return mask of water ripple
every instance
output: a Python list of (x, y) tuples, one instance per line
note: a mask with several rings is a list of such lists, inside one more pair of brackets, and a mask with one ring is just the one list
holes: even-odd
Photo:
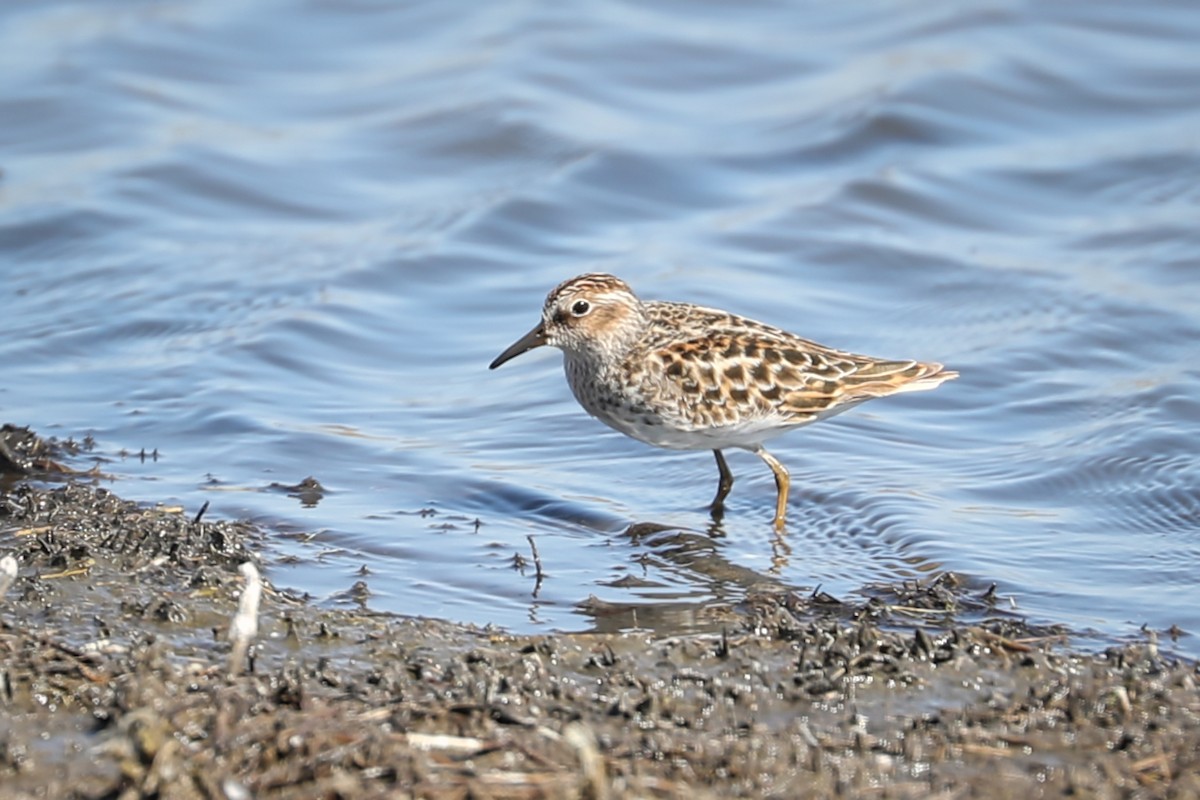
[[(1191, 575), (1197, 558), (1200, 296), (1196, 267), (1200, 16), (1177, 3), (974, 4), (784, 3), (393, 4), (308, 2), (154, 4), (55, 0), (0, 4), (0, 259), (10, 296), (0, 320), (5, 410), (13, 421), (63, 435), (93, 434), (123, 494), (261, 520), (274, 534), (275, 579), (334, 601), (370, 563), (373, 600), (385, 608), (531, 629), (660, 625), (666, 630), (704, 626), (707, 604), (735, 602), (757, 584), (850, 593), (867, 583), (952, 569), (1013, 595), (1031, 615), (1122, 636), (1141, 623), (1200, 630)], [(534, 323), (546, 291), (573, 272), (619, 271), (644, 295), (724, 306), (849, 350), (944, 361), (962, 374), (937, 392), (884, 400), (779, 440), (772, 450), (792, 469), (796, 494), (787, 535), (771, 531), (772, 478), (751, 455), (730, 454), (738, 482), (720, 525), (706, 511), (715, 478), (710, 454), (652, 451), (609, 431), (576, 408), (554, 354), (533, 352), (492, 373), (487, 362)], [(312, 475), (329, 490), (310, 508), (276, 489)], [(548, 576), (539, 587), (527, 568), (532, 535)], [(122, 459), (121, 452), (160, 451), (158, 460)]]

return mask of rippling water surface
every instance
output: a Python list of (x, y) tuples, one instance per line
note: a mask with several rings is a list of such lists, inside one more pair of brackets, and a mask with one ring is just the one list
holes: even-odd
[[(735, 602), (759, 584), (852, 593), (872, 582), (953, 570), (1011, 597), (1026, 614), (1115, 638), (1176, 625), (1192, 634), (1177, 646), (1200, 653), (1200, 437), (1200, 12), (1183, 3), (462, 3), (19, 0), (0, 7), (0, 264), (6, 293), (0, 320), (0, 418), (64, 437), (90, 435), (120, 494), (260, 521), (272, 534), (273, 579), (338, 604), (364, 579), (372, 607), (532, 630), (704, 625), (706, 605)], [(710, 454), (654, 451), (593, 422), (571, 400), (556, 352), (539, 350), (490, 373), (487, 362), (534, 323), (547, 289), (589, 269), (620, 273), (644, 296), (723, 306), (848, 350), (947, 362), (963, 376), (935, 392), (880, 401), (775, 442), (795, 485), (787, 536), (773, 536), (771, 475), (752, 454), (729, 455), (738, 483), (721, 527), (705, 513), (717, 479)], [(327, 489), (319, 498), (282, 490), (309, 475)], [(532, 535), (545, 575), (513, 568), (515, 554), (531, 560)]]

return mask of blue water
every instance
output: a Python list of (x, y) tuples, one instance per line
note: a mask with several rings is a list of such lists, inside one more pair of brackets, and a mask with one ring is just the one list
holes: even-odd
[[(0, 5), (0, 364), (0, 419), (62, 437), (92, 435), (109, 485), (124, 496), (257, 520), (268, 532), (271, 579), (335, 605), (355, 580), (366, 580), (374, 608), (531, 630), (688, 629), (760, 584), (851, 595), (870, 583), (953, 570), (1039, 621), (1067, 623), (1101, 642), (1177, 625), (1191, 634), (1175, 646), (1200, 654), (1200, 106), (1200, 11), (1182, 3), (615, 3), (169, 2), (28, 0)], [(771, 450), (792, 469), (794, 493), (786, 536), (773, 536), (771, 474), (752, 454), (729, 454), (738, 481), (721, 527), (705, 512), (717, 479), (710, 454), (654, 451), (593, 422), (571, 400), (556, 353), (539, 350), (489, 373), (487, 363), (534, 323), (546, 291), (566, 277), (595, 269), (621, 274), (642, 296), (722, 306), (847, 350), (944, 362), (963, 376), (933, 392), (880, 401), (776, 441)], [(279, 488), (309, 476), (327, 488), (315, 506)], [(544, 568), (538, 583), (528, 536)]]

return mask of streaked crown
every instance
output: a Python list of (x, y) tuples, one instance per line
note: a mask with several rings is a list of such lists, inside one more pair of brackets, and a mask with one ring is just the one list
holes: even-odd
[(641, 302), (626, 283), (613, 275), (598, 273), (589, 273), (567, 280), (550, 292), (544, 305), (542, 315), (547, 344), (557, 347), (569, 353), (589, 353), (618, 352), (635, 340), (645, 326), (646, 321)]

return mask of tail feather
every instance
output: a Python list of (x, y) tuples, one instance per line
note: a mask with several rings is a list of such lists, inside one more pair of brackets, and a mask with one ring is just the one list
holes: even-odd
[(895, 392), (923, 391), (935, 388), (946, 381), (959, 377), (958, 371), (948, 370), (940, 363), (932, 362), (930, 363), (919, 363), (915, 366), (920, 369), (911, 379), (896, 388)]
[(958, 377), (958, 372), (945, 369), (942, 364), (933, 362), (927, 363), (911, 361), (880, 361), (869, 364), (855, 372), (852, 380), (848, 381), (847, 394), (850, 398), (871, 398), (907, 392), (932, 390), (944, 382)]

